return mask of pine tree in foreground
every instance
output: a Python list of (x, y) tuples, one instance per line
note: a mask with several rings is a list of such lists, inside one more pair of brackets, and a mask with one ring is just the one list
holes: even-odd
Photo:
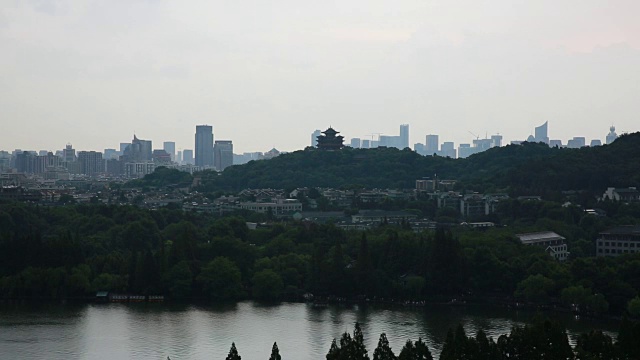
[(353, 339), (349, 333), (344, 332), (338, 344), (334, 338), (330, 349), (326, 356), (326, 360), (369, 360), (366, 348), (364, 342), (364, 338), (359, 323), (356, 323), (354, 328)]
[(279, 353), (279, 349), (276, 342), (274, 342), (272, 349), (271, 355), (269, 359), (270, 360), (281, 360), (281, 357)]
[(234, 342), (233, 342), (229, 352), (225, 360), (241, 360), (241, 356), (239, 355)]
[(373, 360), (395, 360), (398, 358), (394, 354), (390, 346), (389, 347), (389, 342), (384, 332), (380, 336), (377, 348), (374, 351)]

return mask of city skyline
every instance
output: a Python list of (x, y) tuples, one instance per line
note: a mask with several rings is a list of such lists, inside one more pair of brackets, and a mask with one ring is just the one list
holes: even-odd
[[(640, 3), (632, 0), (563, 2), (544, 1), (517, 3), (502, 0), (441, 3), (407, 0), (390, 6), (387, 2), (357, 0), (346, 4), (301, 4), (289, 1), (268, 5), (258, 2), (241, 5), (216, 2), (119, 2), (106, 5), (63, 0), (56, 2), (17, 1), (0, 5), (0, 45), (5, 51), (0, 63), (0, 116), (4, 130), (0, 134), (0, 147), (9, 150), (17, 148), (59, 149), (69, 142), (79, 149), (101, 151), (131, 139), (131, 133), (159, 144), (166, 141), (176, 142), (176, 150), (192, 148), (193, 128), (200, 123), (210, 123), (241, 152), (304, 149), (311, 131), (332, 125), (348, 138), (370, 139), (370, 133), (396, 134), (398, 123), (411, 125), (410, 145), (424, 141), (424, 135), (435, 134), (454, 143), (472, 143), (468, 131), (479, 135), (500, 133), (506, 142), (526, 139), (534, 127), (549, 120), (549, 137), (566, 141), (576, 136), (603, 141), (609, 126), (615, 125), (619, 133), (636, 131), (640, 107), (636, 94), (640, 75), (635, 69), (640, 60), (640, 26), (633, 16), (640, 12)], [(37, 131), (19, 131), (22, 125)]]
[[(414, 145), (426, 145), (425, 139), (435, 135), (435, 140), (441, 145), (446, 142), (453, 143), (456, 147), (462, 144), (473, 144), (476, 139), (490, 139), (498, 135), (503, 136), (499, 133), (487, 133), (475, 136), (472, 132), (467, 132), (466, 139), (460, 142), (457, 142), (436, 133), (416, 134), (413, 130), (409, 131), (407, 130), (409, 138), (408, 147), (415, 151)], [(11, 152), (15, 150), (25, 151), (46, 152), (64, 151), (64, 146), (72, 145), (78, 151), (94, 151), (104, 153), (105, 158), (108, 158), (106, 151), (108, 150), (115, 151), (116, 147), (113, 143), (104, 148), (82, 148), (75, 145), (78, 142), (70, 141), (61, 146), (54, 148), (45, 148), (37, 146), (33, 146), (29, 147), (25, 146), (14, 148), (4, 148), (0, 147), (0, 151), (6, 151)], [(563, 146), (567, 146), (573, 140), (577, 138), (585, 138), (586, 142), (585, 145), (589, 145), (592, 140), (600, 141), (601, 145), (608, 143), (607, 136), (611, 129), (618, 129), (614, 126), (608, 126), (606, 129), (601, 131), (600, 135), (592, 138), (585, 136), (574, 135), (564, 139), (553, 136), (553, 132), (546, 139), (546, 143), (553, 142), (552, 146), (556, 145), (559, 140)], [(148, 139), (155, 144), (152, 148), (146, 150), (162, 149), (167, 150), (168, 143), (173, 152), (167, 151), (173, 158), (179, 152), (187, 151), (191, 150), (195, 157), (197, 145), (196, 144), (197, 140), (192, 140), (190, 147), (186, 146), (177, 146), (175, 141), (170, 139), (162, 140)], [(369, 133), (369, 137), (365, 136), (361, 137), (345, 135), (346, 145), (351, 146), (350, 140), (356, 139), (360, 142), (365, 141), (375, 143), (375, 146), (398, 146), (378, 143), (380, 136), (387, 138), (393, 138), (400, 139), (402, 134), (398, 135), (398, 129), (396, 132), (382, 133), (379, 132)], [(544, 127), (546, 133), (548, 126), (548, 121), (545, 122), (539, 126), (534, 126), (528, 135), (524, 135), (510, 139), (503, 138), (500, 146), (504, 146), (514, 143), (516, 144), (525, 141), (536, 141), (535, 132)], [(211, 131), (211, 153), (213, 153), (214, 137), (214, 125), (195, 125), (194, 128), (197, 139), (198, 128), (204, 127)], [(301, 150), (311, 145), (307, 139), (306, 144), (298, 149), (282, 150), (286, 152)], [(125, 143), (122, 142), (118, 143), (120, 149), (120, 153), (124, 151), (126, 145), (128, 145), (132, 142)], [(266, 152), (270, 149), (274, 148), (281, 150), (277, 144), (267, 149), (261, 149), (256, 152)], [(309, 140), (309, 134), (313, 140), (317, 130), (305, 133)], [(257, 151), (247, 151), (240, 149), (234, 154), (252, 153)], [(618, 135), (637, 131), (618, 130), (616, 130)], [(401, 130), (405, 127), (409, 128), (412, 124), (397, 124)], [(206, 165), (213, 165), (213, 160), (209, 159), (212, 163)], [(192, 138), (194, 133), (192, 129)], [(235, 149), (235, 141), (233, 138)], [(134, 133), (134, 140), (136, 136)]]

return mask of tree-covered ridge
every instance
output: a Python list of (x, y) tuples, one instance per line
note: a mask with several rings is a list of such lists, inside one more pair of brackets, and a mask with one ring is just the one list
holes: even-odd
[(434, 156), (423, 157), (408, 149), (400, 150), (393, 148), (359, 149), (345, 148), (339, 151), (320, 151), (310, 148), (283, 155), (267, 161), (252, 161), (247, 164), (228, 168), (222, 173), (208, 172), (200, 173), (203, 191), (238, 191), (245, 188), (275, 188), (360, 186), (367, 188), (411, 188), (415, 186), (415, 180), (436, 175), (440, 178), (458, 179), (463, 185), (482, 191), (507, 189), (514, 194), (544, 194), (566, 190), (586, 190), (598, 193), (610, 186), (632, 186), (640, 184), (640, 169), (637, 165), (640, 160), (640, 132), (622, 136), (612, 144), (592, 148), (588, 147), (579, 149), (551, 148), (543, 144), (527, 143), (491, 149), (464, 159), (453, 159)]

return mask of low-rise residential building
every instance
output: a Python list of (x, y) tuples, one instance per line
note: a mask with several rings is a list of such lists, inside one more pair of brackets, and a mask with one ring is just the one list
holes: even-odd
[(547, 253), (559, 261), (564, 261), (568, 259), (569, 254), (565, 240), (565, 238), (552, 231), (541, 232), (517, 234), (516, 235), (524, 245), (529, 245), (543, 247)]
[(367, 222), (385, 222), (383, 221), (393, 222), (404, 221), (417, 218), (415, 214), (403, 211), (394, 211), (372, 210), (363, 210), (358, 213), (351, 216), (352, 223)]
[(600, 233), (596, 241), (596, 256), (619, 256), (625, 254), (640, 252), (640, 226), (634, 225), (628, 226), (619, 226)]
[(636, 187), (622, 188), (617, 188), (609, 187), (603, 195), (602, 199), (603, 201), (608, 200), (614, 201), (629, 202), (635, 202), (640, 201), (640, 191), (638, 191)]
[(302, 203), (296, 199), (278, 199), (273, 202), (243, 202), (238, 205), (240, 209), (253, 211), (261, 213), (266, 213), (271, 212), (275, 215), (282, 215), (291, 214), (302, 211)]

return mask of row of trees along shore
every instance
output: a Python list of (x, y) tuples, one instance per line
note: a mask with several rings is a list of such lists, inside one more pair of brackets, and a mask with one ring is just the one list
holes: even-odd
[[(439, 360), (507, 360), (511, 359), (528, 360), (550, 359), (555, 360), (640, 360), (640, 344), (637, 340), (640, 335), (640, 324), (624, 320), (616, 341), (601, 331), (593, 331), (576, 336), (574, 348), (570, 344), (566, 330), (558, 322), (537, 318), (532, 324), (513, 328), (510, 333), (499, 336), (497, 340), (487, 336), (484, 331), (479, 330), (475, 336), (467, 336), (461, 324), (454, 330), (450, 329), (440, 352)], [(370, 360), (368, 352), (364, 344), (364, 336), (357, 322), (352, 335), (345, 332), (339, 340), (333, 339), (325, 360)], [(384, 332), (379, 337), (378, 345), (373, 352), (373, 360), (433, 360), (434, 358), (426, 343), (419, 339), (414, 342), (408, 339), (396, 357)], [(242, 360), (234, 343), (232, 345), (226, 360)], [(274, 343), (269, 360), (282, 360), (278, 346)]]
[[(249, 231), (244, 215), (220, 217), (172, 209), (146, 210), (131, 206), (81, 205), (42, 207), (18, 203), (0, 204), (0, 298), (67, 299), (92, 297), (98, 291), (166, 296), (171, 301), (235, 301), (249, 298), (263, 301), (300, 300), (306, 292), (322, 298), (404, 302), (446, 302), (454, 298), (470, 301), (513, 302), (578, 309), (582, 314), (640, 316), (640, 254), (631, 254), (614, 258), (577, 255), (582, 239), (569, 244), (575, 257), (564, 263), (557, 262), (540, 248), (522, 245), (512, 234), (532, 227), (523, 224), (480, 231), (460, 228), (415, 232), (403, 224), (389, 224), (365, 231), (346, 231), (334, 225), (292, 221), (271, 224), (267, 227)], [(589, 222), (571, 217), (572, 209), (560, 208), (548, 215), (566, 217), (571, 224), (542, 216), (539, 226), (547, 225), (563, 234), (597, 231), (603, 224), (599, 218)]]

